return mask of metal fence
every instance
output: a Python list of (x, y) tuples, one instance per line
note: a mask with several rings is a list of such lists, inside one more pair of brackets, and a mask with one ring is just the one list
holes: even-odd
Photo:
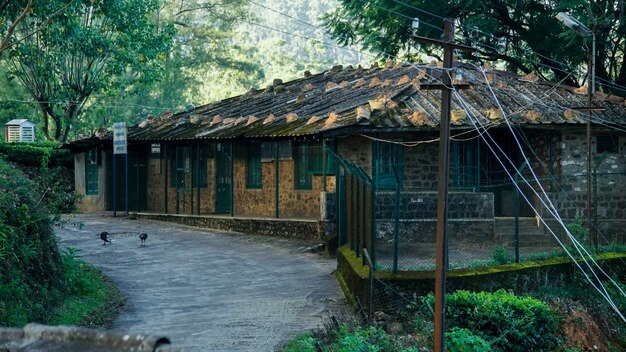
[[(611, 189), (620, 185), (626, 174), (618, 172), (595, 172), (592, 179), (592, 217), (591, 232), (586, 221), (587, 207), (586, 174), (561, 175), (558, 179), (547, 176), (531, 181), (526, 167), (522, 165), (518, 170), (508, 170), (514, 180), (494, 177), (486, 182), (469, 186), (458, 184), (452, 178), (449, 196), (448, 245), (449, 269), (455, 269), (508, 263), (563, 255), (563, 248), (572, 248), (572, 242), (566, 235), (564, 224), (577, 240), (591, 248), (595, 238), (598, 245), (623, 245), (626, 206), (619, 206), (624, 200)], [(359, 256), (366, 247), (376, 270), (399, 271), (412, 271), (433, 270), (435, 266), (435, 246), (437, 193), (434, 188), (415, 189), (407, 187), (396, 174), (396, 187), (377, 187), (376, 182), (360, 167), (329, 151), (337, 166), (337, 214), (340, 245), (347, 244)], [(458, 172), (453, 177), (469, 179)], [(551, 204), (557, 209), (557, 213), (550, 212)], [(404, 164), (405, 170), (412, 167)], [(542, 195), (542, 188), (548, 196)]]

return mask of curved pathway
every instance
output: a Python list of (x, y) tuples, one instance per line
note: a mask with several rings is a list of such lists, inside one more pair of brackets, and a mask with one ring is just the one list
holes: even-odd
[[(337, 312), (344, 312), (345, 304), (333, 274), (337, 262), (314, 254), (304, 254), (298, 250), (305, 244), (273, 238), (212, 231), (168, 223), (145, 220), (133, 220), (101, 214), (95, 215), (80, 214), (70, 217), (67, 225), (57, 230), (61, 245), (79, 249), (82, 259), (98, 267), (116, 283), (128, 301), (125, 309), (113, 323), (112, 330), (122, 333), (160, 335), (168, 337), (174, 346), (193, 351), (273, 351), (294, 334), (319, 326), (324, 318)], [(103, 245), (99, 238), (100, 231), (112, 232), (111, 245)], [(149, 235), (145, 247), (141, 247), (138, 234), (145, 231)]]

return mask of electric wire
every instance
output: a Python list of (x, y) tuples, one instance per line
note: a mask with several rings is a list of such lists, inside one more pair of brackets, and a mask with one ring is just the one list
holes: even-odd
[[(549, 198), (542, 185), (538, 181), (538, 185), (550, 206), (549, 210), (554, 210), (554, 215), (559, 220), (572, 241), (576, 243), (579, 253), (586, 262), (584, 255), (580, 253), (580, 249), (585, 252), (585, 254), (591, 258), (591, 260), (598, 268), (618, 289), (625, 297), (626, 295), (617, 284), (613, 281), (611, 277), (605, 273), (603, 269), (597, 264), (589, 252), (578, 241), (569, 231), (563, 222), (554, 205)], [(530, 162), (529, 161), (525, 154), (521, 145), (508, 120), (508, 118), (489, 82), (485, 72), (481, 67), (481, 71), (488, 86), (497, 103), (499, 108), (503, 112), (504, 120), (512, 134), (515, 141), (518, 146), (523, 157), (526, 162)], [(536, 181), (537, 177), (532, 167), (529, 169)], [(596, 275), (596, 279), (600, 280)]]
[[(586, 261), (585, 256), (581, 253), (580, 252), (580, 243), (577, 242), (575, 238), (571, 238), (573, 243), (576, 243), (577, 245), (576, 247), (579, 252), (579, 253), (583, 259), (587, 264), (590, 268), (590, 269), (598, 281), (599, 281), (603, 288), (603, 292), (604, 290), (606, 293), (606, 289), (601, 283), (601, 281), (597, 276), (593, 270), (590, 266)], [(570, 237), (573, 237), (569, 232), (560, 218), (560, 215), (559, 217), (557, 212), (556, 214), (552, 214), (561, 224), (563, 226)], [(609, 278), (614, 285), (618, 288), (623, 295), (624, 293), (621, 289), (612, 279), (612, 278), (603, 271), (602, 268), (599, 268), (605, 276)], [(455, 94), (457, 97), (457, 99), (459, 99), (465, 103), (464, 100), (455, 90)], [(520, 144), (519, 145), (519, 141), (517, 141), (518, 146), (520, 149), (525, 158), (525, 159), (528, 163), (528, 159), (524, 156), (526, 155), (524, 154)], [(538, 181), (538, 185), (541, 189), (544, 194), (545, 194), (545, 189), (544, 191), (542, 186)], [(507, 154), (502, 154), (506, 157), (512, 165), (514, 168), (515, 166), (506, 155)], [(514, 132), (512, 131), (512, 127), (508, 124), (508, 120), (507, 123), (513, 134), (514, 138), (516, 138)], [(488, 85), (489, 85), (488, 80), (483, 70), (483, 74)], [(591, 256), (590, 255), (583, 246), (582, 250), (583, 249), (587, 255), (587, 256)], [(501, 106), (500, 107), (500, 108), (502, 112), (506, 117), (506, 113), (503, 110)], [(466, 110), (468, 113), (468, 117), (469, 115), (471, 119), (474, 116), (469, 114), (469, 110)], [(536, 179), (536, 176), (532, 168), (530, 169), (533, 174), (533, 175)], [(591, 258), (594, 263), (598, 267), (599, 267), (593, 258)], [(557, 210), (553, 208), (548, 208), (549, 211), (552, 212), (552, 209)], [(552, 207), (554, 207), (551, 203), (548, 197), (548, 201)], [(532, 203), (529, 202), (527, 198), (526, 200), (532, 207)], [(535, 210), (533, 206), (533, 210), (539, 215), (536, 209)], [(527, 183), (530, 187), (530, 184), (523, 178)], [(502, 153), (504, 153), (499, 147), (498, 147)], [(509, 171), (505, 169), (508, 175)], [(516, 183), (515, 186), (515, 187), (519, 187)], [(491, 91), (493, 92), (491, 93), (495, 95), (495, 92)], [(492, 151), (495, 155), (495, 151), (492, 150)], [(540, 198), (540, 199), (543, 203), (543, 199)], [(624, 320), (623, 315), (622, 317), (620, 312), (620, 315)], [(510, 174), (508, 176), (512, 178)], [(552, 232), (552, 231), (550, 228), (549, 230)], [(612, 300), (609, 302), (612, 303)], [(474, 124), (474, 120), (472, 120), (473, 122)], [(561, 241), (557, 239), (559, 242)], [(608, 295), (608, 291), (606, 294)], [(490, 148), (491, 149), (491, 146), (489, 146)], [(498, 98), (496, 97), (495, 97), (496, 99)], [(608, 297), (609, 299), (611, 298), (609, 297)], [(547, 194), (546, 197), (547, 199)], [(467, 105), (466, 108), (467, 109)]]
[[(518, 190), (519, 193), (531, 207), (537, 217), (553, 236), (571, 260), (580, 270), (588, 281), (599, 293), (626, 323), (626, 319), (617, 308), (610, 297), (607, 297), (603, 291), (606, 291), (606, 289), (601, 290), (593, 281), (573, 256), (547, 223), (538, 211), (532, 204), (516, 182), (513, 182), (514, 187)], [(510, 179), (514, 180), (514, 177), (510, 173), (505, 164), (498, 155), (488, 140), (484, 137), (485, 135), (491, 138), (488, 134), (483, 134), (483, 140), (492, 153), (503, 167)], [(472, 114), (468, 114), (472, 123), (474, 123), (475, 128), (479, 129), (480, 121)], [(454, 89), (453, 92), (457, 98), (465, 103), (463, 98)], [(492, 143), (499, 148), (496, 142), (492, 138)], [(500, 149), (504, 157), (508, 159), (505, 153)], [(510, 159), (509, 162), (514, 165)], [(522, 177), (526, 182), (526, 180)]]

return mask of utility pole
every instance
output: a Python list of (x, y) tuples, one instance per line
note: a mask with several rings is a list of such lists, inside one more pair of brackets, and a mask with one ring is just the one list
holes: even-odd
[(591, 145), (591, 115), (593, 111), (603, 111), (604, 108), (593, 106), (593, 95), (595, 91), (595, 52), (596, 40), (595, 33), (586, 26), (566, 13), (560, 11), (555, 17), (566, 26), (574, 30), (583, 38), (591, 38), (592, 43), (588, 48), (588, 75), (587, 79), (588, 85), (588, 97), (587, 106), (583, 107), (572, 107), (573, 110), (585, 111), (587, 115), (586, 123), (587, 163), (587, 221), (589, 236), (594, 246), (597, 247), (598, 243), (597, 235), (592, 227), (591, 217), (592, 211), (592, 193), (591, 176), (592, 168)]
[[(446, 70), (442, 76), (442, 85), (447, 86), (442, 89), (440, 128), (438, 182), (437, 222), (436, 231), (436, 269), (435, 284), (434, 351), (445, 351), (445, 299), (446, 277), (448, 259), (447, 244), (448, 196), (449, 172), (449, 151), (451, 100), (451, 91), (449, 87), (451, 83), (450, 72)], [(445, 19), (444, 24), (444, 44), (452, 44), (454, 40), (454, 25), (452, 19)], [(452, 62), (453, 48), (449, 45), (444, 45), (443, 69), (452, 68)]]
[(415, 40), (426, 43), (440, 45), (444, 49), (442, 83), (440, 129), (438, 179), (438, 194), (436, 240), (435, 302), (434, 317), (434, 352), (441, 352), (445, 350), (444, 338), (445, 328), (445, 304), (446, 276), (448, 259), (447, 244), (448, 195), (449, 173), (449, 153), (451, 98), (452, 91), (450, 74), (453, 58), (453, 50), (457, 49), (472, 52), (477, 49), (467, 46), (454, 44), (454, 19), (444, 19), (444, 41), (438, 41), (428, 38), (413, 36)]

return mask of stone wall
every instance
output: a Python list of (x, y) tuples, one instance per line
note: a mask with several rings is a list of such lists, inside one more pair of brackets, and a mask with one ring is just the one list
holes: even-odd
[[(492, 193), (451, 192), (448, 199), (449, 211), (448, 235), (450, 239), (459, 242), (478, 242), (493, 239), (494, 235), (494, 198)], [(437, 206), (437, 192), (402, 192), (400, 199), (400, 207), (399, 236), (406, 242), (435, 242), (437, 216), (436, 212)], [(376, 196), (376, 206), (375, 215), (377, 231), (377, 237), (382, 240), (389, 240), (393, 238), (395, 222), (395, 192), (378, 192)]]
[[(151, 154), (148, 161), (147, 178), (147, 210), (157, 212), (165, 212), (165, 195), (167, 191), (167, 213), (176, 213), (176, 188), (172, 186), (172, 177), (170, 161), (162, 157), (158, 154)], [(215, 186), (214, 163), (214, 159), (207, 160), (207, 187), (200, 187), (200, 214), (206, 214), (213, 213), (215, 208), (215, 197), (214, 192)], [(198, 199), (198, 188), (193, 188), (192, 192), (182, 193), (179, 194), (179, 213), (186, 214), (197, 213)], [(191, 184), (191, 173), (186, 175), (186, 184)], [(167, 186), (165, 188), (166, 176), (167, 174)]]
[[(435, 190), (437, 187), (438, 159), (438, 143), (423, 143), (413, 147), (403, 146), (403, 190)], [(347, 160), (359, 166), (371, 177), (373, 172), (373, 143), (371, 139), (358, 136), (351, 136), (338, 141), (337, 152)], [(413, 142), (422, 140), (423, 141), (429, 140), (438, 137), (433, 134), (404, 134), (402, 140)], [(391, 140), (399, 140), (398, 134), (378, 134), (376, 138)]]
[[(250, 216), (275, 217), (276, 211), (276, 165), (274, 160), (262, 162), (262, 189), (250, 189), (246, 187), (246, 148), (238, 146), (235, 150), (234, 165), (234, 206), (236, 216)], [(323, 191), (323, 175), (312, 175), (312, 189), (295, 189), (295, 167), (293, 159), (279, 160), (278, 178), (279, 218), (320, 219), (320, 195)], [(335, 176), (326, 176), (326, 186), (328, 191), (335, 191)]]
[[(610, 154), (597, 154), (597, 136), (594, 132), (591, 139), (592, 161), (592, 205), (597, 213), (597, 225), (606, 242), (618, 241), (622, 243), (626, 233), (626, 137), (622, 136), (619, 141), (619, 152)], [(566, 223), (574, 222), (577, 216), (585, 220), (587, 215), (587, 170), (586, 137), (583, 129), (578, 133), (570, 133), (564, 134), (558, 146), (560, 171), (557, 175), (560, 187), (547, 195), (551, 200)], [(553, 224), (553, 218), (544, 206), (541, 214)], [(592, 222), (595, 215), (592, 209)]]
[(301, 220), (282, 219), (262, 218), (243, 218), (223, 216), (216, 215), (212, 216), (198, 216), (194, 215), (137, 213), (136, 216), (147, 219), (172, 222), (186, 225), (219, 230), (232, 231), (249, 234), (255, 234), (319, 242), (325, 240), (322, 224), (318, 221), (301, 219)]

